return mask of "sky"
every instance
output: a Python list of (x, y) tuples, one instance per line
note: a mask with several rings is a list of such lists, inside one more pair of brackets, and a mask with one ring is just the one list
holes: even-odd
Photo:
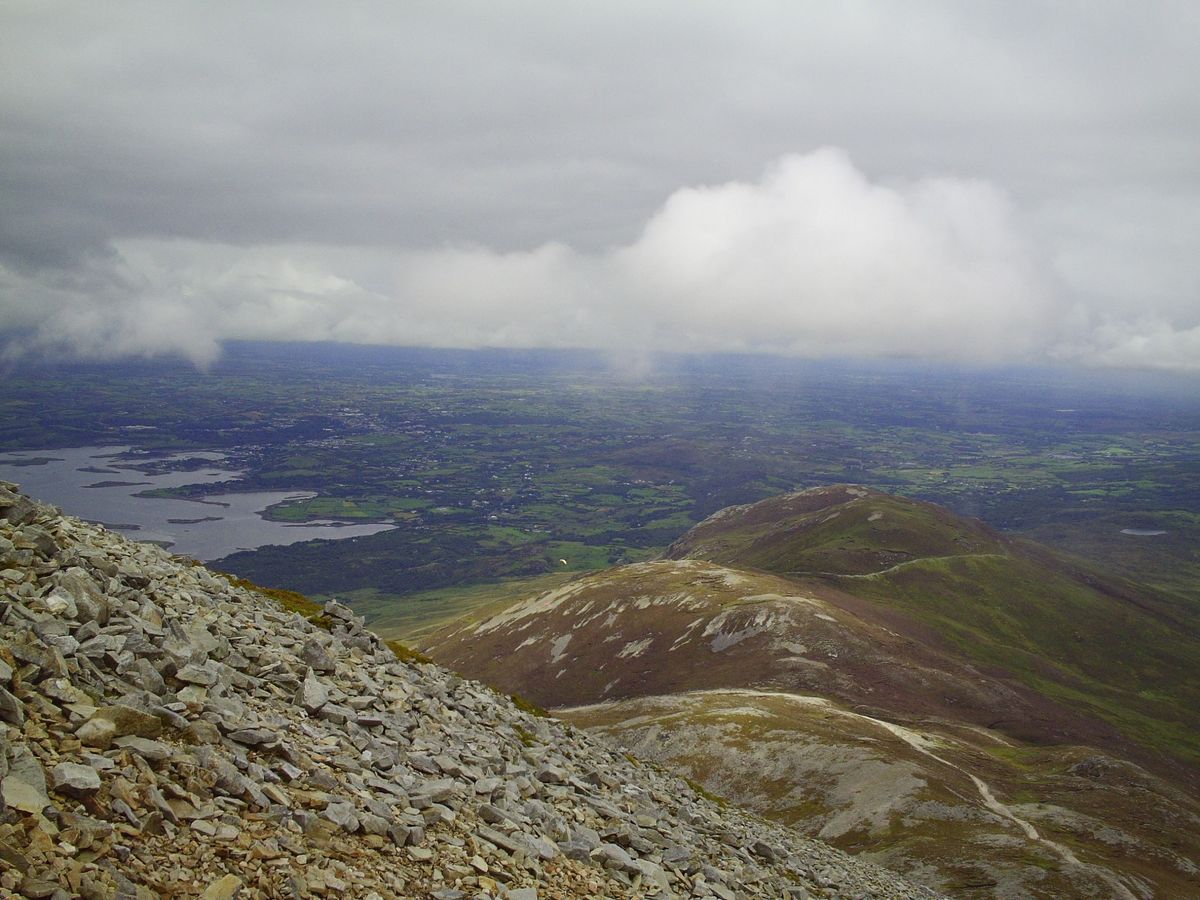
[(1034, 363), (1200, 370), (1200, 3), (1180, 2), (977, 0), (882, 2), (521, 2), (69, 2), (6, 0), (0, 10), (0, 336), (6, 358), (180, 356), (207, 367), (225, 339), (322, 340), (411, 346), (599, 348), (630, 367), (658, 352), (764, 352), (807, 357), (910, 358), (973, 364)]

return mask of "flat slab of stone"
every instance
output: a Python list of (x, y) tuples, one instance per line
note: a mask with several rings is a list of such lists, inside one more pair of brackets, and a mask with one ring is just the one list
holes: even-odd
[(63, 762), (54, 767), (51, 780), (54, 790), (75, 796), (82, 796), (99, 790), (101, 786), (100, 774), (90, 766), (68, 762)]

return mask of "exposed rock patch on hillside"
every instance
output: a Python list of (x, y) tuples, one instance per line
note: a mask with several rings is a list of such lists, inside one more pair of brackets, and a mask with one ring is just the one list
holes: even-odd
[(564, 718), (697, 780), (710, 791), (849, 850), (870, 856), (938, 890), (971, 897), (1194, 896), (1200, 892), (1200, 818), (1195, 767), (1153, 748), (1157, 743), (1184, 757), (1195, 752), (1194, 661), (1200, 661), (1200, 637), (1177, 622), (1169, 604), (1132, 584), (1112, 582), (1026, 542), (1003, 537), (943, 509), (849, 485), (800, 492), (716, 513), (674, 544), (667, 558), (585, 575), (547, 592), (496, 606), (423, 637), (423, 649), (460, 671), (533, 698)]
[(842, 896), (925, 897), (898, 876), (703, 798), (677, 778), (625, 757), (565, 725), (520, 711), (507, 699), (436, 666), (399, 661), (345, 606), (326, 605), (323, 629), (212, 573), (44, 507), (0, 483), (0, 800), (0, 889), (32, 897), (278, 896), (467, 897)]

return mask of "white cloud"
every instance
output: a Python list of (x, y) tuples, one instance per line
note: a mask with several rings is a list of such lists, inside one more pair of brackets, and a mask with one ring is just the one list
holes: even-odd
[(1134, 320), (1122, 320), (1109, 317), (1096, 326), (1079, 344), (1062, 346), (1057, 353), (1061, 358), (1094, 366), (1126, 368), (1146, 368), (1200, 372), (1200, 326), (1179, 328), (1157, 317), (1146, 317)]
[(84, 355), (181, 353), (202, 364), (211, 360), (216, 342), (226, 338), (339, 340), (352, 342), (469, 347), (577, 346), (653, 350), (746, 350), (812, 355), (896, 355), (993, 360), (1038, 354), (1053, 342), (1059, 316), (1054, 298), (1000, 191), (980, 182), (936, 178), (894, 188), (870, 182), (839, 150), (828, 149), (781, 159), (758, 182), (680, 189), (648, 221), (635, 243), (600, 253), (585, 254), (556, 243), (507, 254), (479, 247), (396, 253), (293, 246), (241, 248), (192, 242), (124, 241), (110, 272), (97, 267), (82, 283), (52, 292), (39, 285), (38, 309), (21, 308), (22, 322), (37, 319), (31, 347), (59, 346)]
[(1180, 329), (1160, 317), (1133, 321), (1068, 304), (1063, 287), (1033, 250), (1005, 193), (983, 181), (941, 177), (896, 184), (871, 181), (838, 149), (780, 158), (758, 181), (683, 188), (670, 195), (630, 244), (591, 254), (553, 243), (515, 253), (471, 245), (422, 251), (283, 245), (244, 247), (189, 241), (131, 240), (118, 242), (111, 257), (96, 259), (56, 283), (4, 270), (4, 295), (26, 299), (1, 309), (6, 327), (25, 331), (8, 353), (53, 351), (93, 357), (180, 354), (203, 366), (212, 362), (223, 339), (302, 340), (451, 347), (588, 347), (636, 360), (657, 351), (729, 351), (853, 357), (903, 356), (984, 363), (1065, 359), (1104, 365), (1194, 368), (1200, 365), (1200, 329)]
[(677, 191), (650, 221), (637, 243), (616, 253), (614, 263), (657, 318), (659, 339), (668, 344), (676, 334), (686, 348), (765, 350), (806, 355), (896, 355), (988, 360), (1021, 357), (1037, 352), (1053, 341), (1059, 313), (1047, 278), (1017, 230), (1009, 204), (999, 191), (981, 182), (934, 178), (895, 188), (871, 182), (838, 150), (826, 149), (802, 156), (789, 156), (775, 163), (760, 182)]

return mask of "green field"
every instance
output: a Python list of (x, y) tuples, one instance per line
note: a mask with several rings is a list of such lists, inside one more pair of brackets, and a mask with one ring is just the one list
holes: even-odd
[[(320, 594), (404, 597), (488, 582), (588, 570), (653, 556), (707, 515), (723, 507), (813, 485), (850, 482), (937, 502), (1009, 531), (1032, 535), (1169, 591), (1185, 604), (1200, 600), (1200, 380), (1132, 375), (1103, 377), (1048, 370), (982, 372), (895, 365), (858, 366), (758, 358), (665, 358), (659, 370), (632, 382), (586, 354), (426, 351), (304, 345), (232, 344), (210, 373), (162, 362), (32, 368), (10, 372), (0, 385), (0, 449), (31, 450), (109, 443), (168, 450), (222, 450), (245, 475), (239, 488), (309, 491), (317, 496), (276, 506), (267, 515), (285, 523), (319, 519), (394, 523), (394, 529), (362, 539), (313, 542), (236, 554), (219, 563), (260, 583)], [(1167, 531), (1161, 538), (1121, 534), (1126, 528)], [(170, 493), (196, 497), (211, 488), (182, 487)]]

